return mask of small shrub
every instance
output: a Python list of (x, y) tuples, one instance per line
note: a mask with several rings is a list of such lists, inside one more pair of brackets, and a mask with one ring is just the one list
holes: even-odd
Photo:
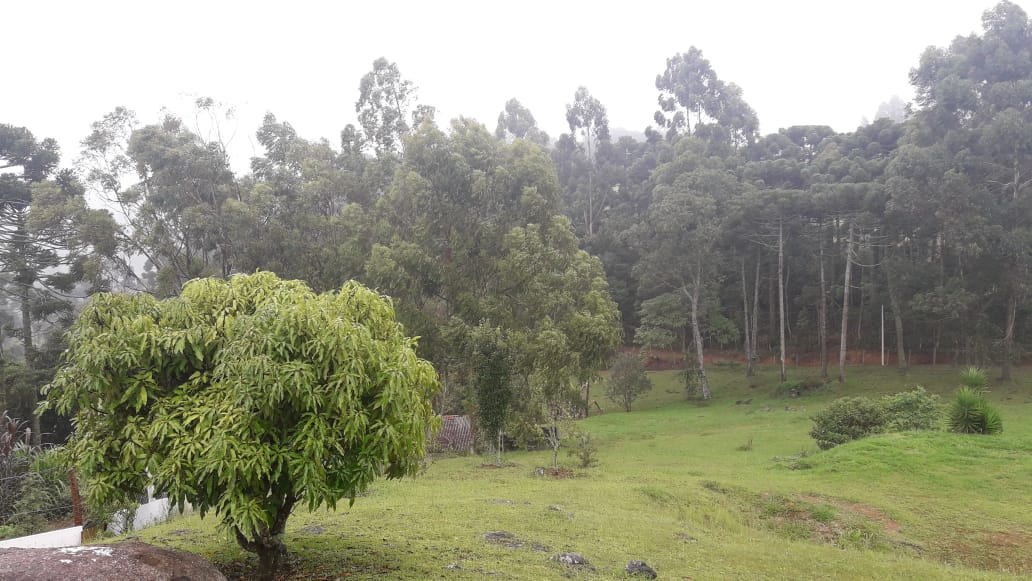
[(726, 487), (715, 481), (709, 480), (705, 480), (701, 482), (701, 486), (706, 489), (715, 492), (721, 493), (725, 493), (729, 491)]
[(651, 381), (646, 374), (644, 363), (639, 355), (619, 354), (614, 360), (606, 386), (606, 395), (613, 401), (618, 403), (624, 407), (625, 411), (630, 412), (633, 402), (653, 387)]
[(685, 390), (685, 395), (688, 400), (698, 399), (701, 397), (700, 386), (701, 388), (702, 371), (695, 365), (689, 363), (683, 373), (683, 377)]
[(989, 404), (983, 391), (974, 389), (965, 384), (958, 392), (956, 397), (947, 414), (947, 426), (950, 431), (959, 433), (978, 434), (995, 434), (1002, 431), (1002, 420), (997, 409)]
[(798, 397), (800, 393), (800, 389), (801, 385), (799, 381), (785, 381), (776, 386), (774, 392), (774, 396), (779, 398), (788, 397)]
[(810, 510), (810, 515), (812, 519), (818, 522), (825, 523), (825, 524), (830, 523), (835, 520), (835, 511), (831, 507), (824, 505), (819, 506), (813, 506)]
[(777, 517), (790, 515), (798, 511), (792, 500), (782, 495), (777, 494), (773, 494), (764, 498), (761, 505), (761, 516), (765, 518)]
[(887, 416), (886, 431), (933, 430), (939, 428), (941, 419), (941, 402), (939, 396), (927, 393), (922, 387), (918, 386), (911, 390), (891, 395), (884, 396), (881, 401)]
[(814, 378), (806, 378), (799, 381), (785, 381), (775, 387), (773, 396), (778, 398), (793, 397), (791, 398), (815, 394), (820, 392), (828, 386), (824, 381)]
[(986, 388), (988, 380), (985, 372), (979, 368), (975, 367), (969, 367), (961, 372), (961, 382), (963, 386), (976, 391), (982, 391)]
[(874, 523), (863, 521), (859, 521), (851, 524), (845, 533), (839, 540), (839, 544), (843, 547), (864, 550), (873, 550), (885, 548), (884, 533), (880, 526)]
[(582, 430), (579, 426), (576, 426), (569, 431), (569, 438), (571, 442), (571, 447), (567, 450), (568, 456), (576, 457), (581, 468), (589, 468), (597, 465), (597, 449), (590, 434)]
[(18, 452), (25, 454), (29, 462), (29, 470), (19, 482), (20, 489), (18, 497), (14, 504), (15, 513), (10, 519), (8, 524), (13, 526), (21, 536), (47, 530), (49, 521), (67, 518), (71, 513), (71, 493), (67, 476), (66, 459), (59, 448), (24, 448)]
[(883, 431), (887, 423), (887, 417), (883, 406), (865, 397), (848, 397), (835, 400), (830, 406), (820, 411), (812, 418), (815, 424), (810, 434), (815, 440), (819, 448), (826, 450), (841, 444)]

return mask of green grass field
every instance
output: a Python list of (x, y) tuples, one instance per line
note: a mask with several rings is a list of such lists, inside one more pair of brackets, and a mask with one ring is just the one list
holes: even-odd
[[(907, 377), (890, 368), (850, 368), (850, 381), (814, 396), (783, 400), (770, 397), (778, 381), (772, 368), (746, 379), (740, 366), (716, 364), (710, 370), (714, 399), (706, 405), (685, 401), (676, 371), (653, 373), (654, 390), (628, 414), (601, 400), (605, 413), (580, 423), (598, 442), (599, 465), (562, 479), (534, 476), (534, 468), (551, 463), (549, 452), (508, 453), (505, 468), (484, 467), (491, 460), (478, 457), (436, 459), (419, 479), (380, 483), (351, 507), (292, 515), (286, 539), (291, 552), (291, 579), (484, 579), (622, 578), (628, 560), (645, 560), (664, 579), (983, 579), (1032, 578), (1032, 372), (1020, 369), (1013, 383), (990, 382), (991, 396), (1003, 415), (1004, 433), (997, 436), (966, 436), (937, 432), (886, 434), (820, 452), (808, 435), (811, 414), (838, 396), (894, 393), (916, 383), (948, 399), (958, 384), (959, 368), (916, 368)], [(188, 516), (135, 533), (145, 541), (196, 552), (210, 559), (232, 577), (250, 577), (255, 560), (216, 530), (215, 520)], [(559, 551), (578, 551), (594, 569), (571, 569), (547, 559)], [(516, 537), (500, 543), (483, 539), (483, 534), (502, 530)], [(792, 369), (792, 380), (817, 376), (814, 369)], [(572, 467), (574, 458), (560, 457)]]

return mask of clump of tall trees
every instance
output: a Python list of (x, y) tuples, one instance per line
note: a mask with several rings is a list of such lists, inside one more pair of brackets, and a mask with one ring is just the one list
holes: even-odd
[[(420, 340), (418, 350), (441, 374), (438, 411), (475, 414), (487, 439), (498, 445), (507, 430), (587, 413), (592, 391), (620, 342), (684, 352), (702, 397), (712, 394), (705, 368), (713, 351), (741, 353), (748, 374), (759, 361), (778, 366), (784, 377), (797, 362), (818, 365), (822, 375), (846, 380), (850, 363), (886, 363), (904, 368), (918, 362), (998, 365), (1004, 378), (1029, 344), (1029, 272), (1032, 261), (1032, 26), (1020, 6), (1004, 1), (984, 14), (982, 32), (924, 52), (909, 75), (917, 96), (907, 108), (890, 99), (874, 121), (843, 134), (821, 125), (791, 126), (763, 135), (745, 89), (722, 77), (697, 46), (669, 57), (655, 80), (655, 123), (641, 138), (614, 137), (603, 96), (573, 86), (565, 108), (568, 130), (552, 138), (538, 127), (533, 114), (515, 98), (503, 103), (493, 131), (473, 119), (439, 120), (395, 62), (379, 58), (358, 84), (355, 124), (342, 129), (336, 142), (308, 139), (270, 112), (256, 132), (262, 150), (244, 176), (234, 172), (219, 130), (228, 111), (211, 99), (198, 99), (196, 119), (142, 119), (121, 107), (93, 123), (72, 171), (58, 169), (58, 146), (14, 125), (0, 126), (0, 267), (5, 295), (4, 360), (46, 377), (60, 331), (71, 320), (77, 301), (98, 289), (176, 296), (190, 279), (268, 270), (322, 292), (356, 279), (393, 297), (399, 321)], [(104, 202), (101, 210), (86, 204), (86, 192)]]

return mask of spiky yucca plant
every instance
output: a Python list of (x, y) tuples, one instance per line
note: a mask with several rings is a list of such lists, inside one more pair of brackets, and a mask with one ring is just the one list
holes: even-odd
[(983, 391), (966, 386), (960, 388), (947, 416), (948, 429), (952, 432), (974, 434), (995, 434), (1002, 431), (1002, 420), (997, 410), (989, 404)]
[(971, 366), (961, 372), (961, 381), (962, 385), (976, 391), (982, 392), (987, 387), (987, 375), (983, 370), (977, 367)]

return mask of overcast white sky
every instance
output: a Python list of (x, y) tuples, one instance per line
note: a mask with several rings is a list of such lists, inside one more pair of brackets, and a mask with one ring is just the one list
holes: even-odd
[(656, 107), (655, 76), (664, 69), (666, 58), (693, 45), (701, 49), (722, 80), (736, 82), (758, 114), (764, 134), (794, 124), (827, 124), (840, 131), (850, 131), (894, 93), (910, 100), (907, 74), (927, 45), (946, 45), (957, 35), (981, 31), (980, 16), (994, 0), (830, 0), (630, 2), (509, 1), (431, 2), (223, 2), (218, 0), (165, 2), (53, 1), (5, 2), (0, 21), (7, 58), (0, 93), (0, 122), (27, 127), (38, 137), (55, 137), (61, 145), (66, 163), (76, 156), (90, 123), (120, 104), (135, 110), (143, 123), (155, 122), (163, 105), (186, 115), (195, 96), (209, 96), (238, 109), (237, 133), (231, 148), (236, 168), (246, 168), (261, 115), (270, 110), (309, 138), (326, 137), (336, 145), (340, 129), (354, 120), (359, 81), (377, 57), (385, 56), (419, 87), (420, 102), (437, 106), (439, 123), (461, 114), (479, 119), (491, 129), (507, 98), (517, 97), (553, 137), (567, 130), (564, 107), (580, 84), (607, 105), (612, 126), (642, 131), (650, 123)]

